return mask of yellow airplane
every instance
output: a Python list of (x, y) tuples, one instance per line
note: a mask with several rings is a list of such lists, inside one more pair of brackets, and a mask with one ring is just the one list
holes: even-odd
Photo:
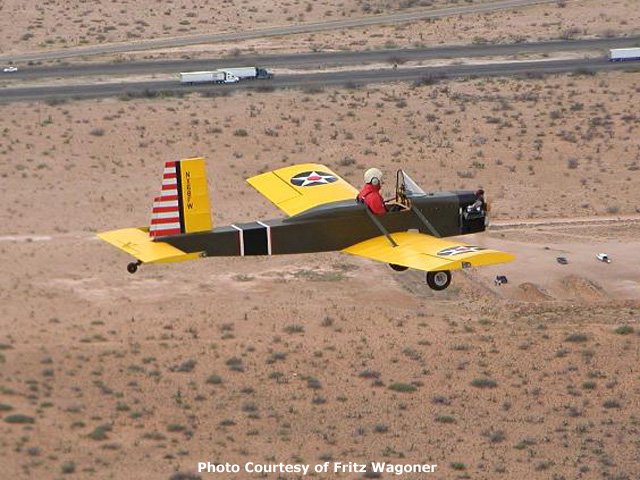
[(251, 177), (246, 181), (287, 214), (286, 218), (238, 223), (216, 228), (212, 226), (204, 158), (191, 158), (166, 163), (164, 167), (161, 194), (154, 199), (150, 226), (122, 229), (99, 233), (98, 237), (137, 259), (126, 267), (130, 273), (135, 273), (141, 264), (172, 262), (208, 257), (294, 254), (339, 251), (387, 263), (397, 272), (411, 268), (425, 271), (427, 284), (434, 290), (443, 290), (450, 285), (452, 270), (496, 264), (512, 261), (515, 257), (508, 253), (450, 241), (443, 238), (484, 231), (487, 213), (485, 208), (472, 208), (477, 196), (471, 191), (458, 191), (426, 193), (402, 170), (397, 171), (395, 198), (388, 202), (389, 212), (381, 216), (373, 215), (367, 206), (355, 200), (359, 192), (325, 165), (313, 163), (294, 165)]

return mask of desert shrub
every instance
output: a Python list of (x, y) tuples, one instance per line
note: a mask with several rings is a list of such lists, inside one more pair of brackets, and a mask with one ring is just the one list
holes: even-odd
[(384, 433), (388, 432), (389, 428), (387, 425), (378, 423), (380, 424), (378, 424), (375, 425), (373, 431), (376, 433)]
[(454, 417), (446, 415), (440, 415), (435, 418), (435, 421), (440, 423), (451, 424), (456, 423), (456, 421)]
[(494, 380), (486, 377), (482, 377), (480, 378), (476, 378), (472, 380), (471, 385), (478, 388), (496, 388), (498, 383)]
[(189, 359), (180, 364), (175, 370), (178, 372), (192, 372), (195, 367), (197, 363), (195, 359)]
[(14, 414), (8, 416), (4, 418), (5, 423), (16, 424), (32, 424), (36, 421), (33, 417), (22, 414)]
[(183, 472), (174, 472), (169, 478), (169, 480), (201, 480), (202, 478), (201, 476), (196, 474)]
[(359, 377), (361, 378), (370, 379), (378, 379), (381, 375), (379, 371), (372, 370), (368, 369), (366, 369), (359, 373)]
[(603, 407), (607, 409), (621, 408), (621, 405), (619, 401), (614, 399), (608, 399), (610, 400), (606, 400), (603, 404)]
[(483, 436), (484, 436), (489, 439), (490, 443), (499, 443), (505, 440), (506, 437), (503, 430), (491, 430), (483, 432)]
[(315, 390), (323, 388), (321, 382), (317, 379), (313, 378), (309, 378), (308, 380), (307, 378), (307, 387)]
[(107, 439), (107, 432), (110, 432), (112, 429), (111, 425), (107, 424), (103, 424), (95, 428), (88, 436), (91, 439), (97, 441), (102, 441)]
[(417, 389), (414, 385), (405, 383), (394, 383), (387, 387), (391, 390), (398, 392), (404, 393), (408, 393), (415, 392)]
[(350, 156), (344, 156), (338, 161), (338, 165), (344, 167), (350, 166), (355, 164), (356, 162), (354, 158)]
[(284, 329), (285, 332), (290, 334), (299, 333), (303, 333), (305, 330), (303, 325), (295, 324), (289, 324), (291, 325), (287, 325)]
[(231, 357), (226, 361), (226, 365), (232, 370), (234, 371), (243, 372), (244, 370), (242, 359), (241, 359), (237, 357)]
[(621, 335), (625, 335), (633, 333), (634, 331), (633, 327), (629, 325), (624, 325), (617, 327), (614, 331), (614, 333)]
[(573, 333), (575, 334), (571, 334), (565, 338), (565, 341), (575, 343), (580, 343), (588, 341), (588, 337), (586, 334), (578, 333)]

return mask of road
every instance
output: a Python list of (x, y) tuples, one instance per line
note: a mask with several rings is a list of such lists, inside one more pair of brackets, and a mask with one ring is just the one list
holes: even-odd
[(0, 79), (26, 81), (48, 77), (64, 78), (68, 77), (113, 75), (118, 76), (166, 73), (175, 74), (181, 71), (211, 70), (231, 66), (264, 66), (270, 68), (302, 68), (306, 67), (319, 68), (359, 64), (394, 63), (401, 64), (405, 62), (439, 59), (502, 56), (530, 54), (547, 54), (564, 51), (580, 51), (601, 50), (603, 53), (612, 48), (620, 48), (640, 45), (640, 36), (626, 38), (612, 38), (509, 44), (437, 46), (432, 48), (333, 52), (313, 52), (273, 55), (194, 59), (140, 61), (134, 62), (78, 64), (24, 67), (16, 73), (6, 74)]
[(491, 63), (476, 65), (454, 65), (435, 67), (373, 69), (369, 70), (280, 75), (270, 80), (247, 81), (230, 85), (201, 85), (191, 86), (181, 85), (175, 80), (114, 83), (6, 88), (0, 91), (0, 102), (28, 100), (64, 99), (121, 96), (134, 96), (153, 97), (161, 94), (172, 95), (194, 92), (212, 95), (226, 94), (235, 90), (256, 88), (261, 89), (284, 88), (321, 88), (331, 86), (343, 86), (352, 87), (363, 84), (401, 81), (408, 82), (433, 81), (438, 79), (471, 76), (520, 75), (537, 75), (572, 72), (586, 73), (622, 69), (637, 71), (640, 67), (637, 62), (609, 62), (604, 58), (590, 59), (515, 62), (505, 63)]
[(466, 14), (483, 13), (547, 3), (552, 3), (557, 0), (500, 0), (491, 2), (435, 9), (423, 9), (400, 13), (321, 22), (304, 23), (238, 32), (231, 32), (212, 34), (202, 34), (178, 37), (144, 40), (140, 41), (77, 47), (58, 50), (53, 50), (20, 54), (6, 54), (0, 55), (0, 63), (5, 63), (11, 61), (18, 63), (34, 62), (67, 58), (170, 48), (189, 46), (201, 44), (227, 42), (237, 42), (251, 39), (326, 31), (386, 24), (393, 24), (426, 20)]

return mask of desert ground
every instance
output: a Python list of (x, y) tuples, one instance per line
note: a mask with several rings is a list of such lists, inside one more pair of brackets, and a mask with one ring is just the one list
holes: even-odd
[[(313, 474), (314, 478), (633, 479), (639, 477), (640, 385), (640, 117), (637, 112), (639, 72), (577, 73), (565, 75), (466, 79), (378, 85), (138, 98), (0, 104), (0, 183), (4, 208), (0, 210), (0, 415), (1, 479), (112, 479), (303, 478), (297, 475), (197, 474), (197, 462), (264, 463), (385, 462), (438, 464), (434, 475)], [(244, 180), (252, 175), (295, 163), (319, 162), (360, 188), (363, 170), (374, 165), (386, 173), (385, 196), (391, 196), (395, 169), (404, 168), (426, 191), (485, 188), (492, 209), (489, 231), (457, 240), (515, 253), (514, 263), (454, 273), (453, 283), (444, 293), (428, 290), (422, 272), (394, 272), (385, 265), (340, 253), (249, 258), (223, 258), (167, 265), (144, 265), (133, 277), (124, 270), (129, 257), (94, 237), (97, 231), (148, 224), (153, 196), (158, 195), (164, 161), (197, 156), (206, 157), (214, 226), (283, 215)], [(131, 3), (4, 2), (0, 19), (0, 52), (14, 52), (208, 32), (211, 25), (228, 30), (397, 11), (405, 7), (446, 6), (456, 2), (273, 2), (269, 12), (262, 2), (173, 2), (171, 7), (143, 0), (136, 3), (140, 18), (130, 16)], [(232, 45), (189, 49), (189, 53), (383, 47), (582, 36), (637, 34), (638, 10), (633, 0), (562, 2), (512, 11)], [(599, 252), (610, 254), (610, 265), (595, 260)], [(509, 283), (495, 286), (495, 275), (506, 275)]]
[[(119, 42), (135, 42), (148, 39), (182, 37), (198, 34), (230, 32), (309, 22), (317, 22), (464, 5), (490, 3), (489, 0), (363, 1), (359, 0), (314, 2), (270, 2), (266, 9), (262, 0), (213, 3), (208, 0), (189, 2), (175, 2), (165, 7), (152, 0), (142, 0), (135, 3), (135, 12), (127, 1), (88, 5), (83, 2), (42, 2), (9, 0), (0, 5), (0, 55)], [(141, 52), (107, 57), (119, 61), (137, 58), (225, 55), (233, 57), (244, 54), (330, 50), (393, 49), (447, 44), (504, 43), (561, 39), (639, 35), (640, 11), (635, 0), (559, 0), (555, 2), (487, 13), (459, 15), (420, 21), (278, 37)]]
[[(638, 117), (627, 97), (639, 91), (640, 77), (635, 72), (514, 79), (473, 79), (422, 85), (398, 84), (357, 88), (242, 93), (215, 97), (194, 94), (180, 98), (35, 103), (6, 105), (1, 119), (0, 174), (3, 186), (0, 288), (3, 310), (0, 338), (0, 445), (5, 452), (4, 469), (13, 478), (196, 478), (196, 462), (267, 462), (378, 461), (439, 464), (438, 478), (636, 478), (637, 471), (640, 250)], [(146, 224), (165, 160), (197, 155), (207, 157), (215, 225), (275, 217), (281, 214), (243, 180), (256, 173), (298, 162), (321, 161), (357, 186), (364, 168), (375, 164), (390, 176), (403, 167), (427, 190), (485, 187), (492, 205), (493, 229), (466, 241), (514, 252), (519, 258), (511, 264), (457, 274), (447, 292), (431, 292), (418, 272), (395, 273), (383, 265), (337, 253), (267, 258), (223, 259), (142, 268), (134, 277), (125, 272), (127, 256), (94, 238), (95, 231)], [(594, 254), (605, 251), (613, 258), (611, 265), (597, 262)], [(506, 274), (510, 283), (495, 287), (493, 277)], [(569, 265), (557, 264), (556, 256), (567, 256)], [(362, 474), (344, 475), (326, 478), (362, 478)]]

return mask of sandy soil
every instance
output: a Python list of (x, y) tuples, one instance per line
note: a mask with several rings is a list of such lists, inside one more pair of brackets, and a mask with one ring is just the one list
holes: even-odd
[[(422, 86), (396, 85), (358, 89), (258, 92), (229, 96), (14, 104), (0, 108), (0, 174), (5, 208), (1, 210), (0, 265), (0, 444), (4, 474), (11, 478), (92, 478), (193, 479), (197, 462), (300, 462), (385, 460), (401, 463), (438, 463), (436, 478), (636, 478), (637, 458), (640, 265), (638, 116), (630, 97), (640, 91), (637, 72), (524, 79), (475, 79)], [(403, 167), (427, 190), (486, 187), (497, 228), (466, 240), (515, 252), (519, 259), (511, 264), (455, 274), (453, 285), (443, 293), (429, 291), (418, 272), (394, 273), (384, 265), (340, 254), (244, 259), (219, 259), (165, 266), (145, 266), (133, 277), (125, 272), (126, 256), (93, 238), (97, 230), (146, 224), (164, 160), (197, 155), (207, 156), (215, 224), (279, 216), (278, 211), (243, 181), (252, 174), (296, 162), (322, 161), (357, 186), (364, 168), (375, 164), (389, 174)], [(597, 220), (557, 225), (545, 218), (593, 218)], [(595, 261), (600, 250), (612, 255), (611, 265)], [(494, 286), (495, 275), (507, 275), (509, 284)], [(567, 256), (568, 265), (557, 264), (556, 256)], [(326, 478), (363, 478), (354, 474)]]
[[(460, 0), (431, 0), (419, 2), (375, 1), (349, 0), (345, 1), (299, 2), (253, 0), (221, 2), (213, 3), (207, 0), (177, 1), (165, 6), (153, 0), (142, 0), (133, 5), (126, 1), (111, 2), (107, 5), (88, 5), (83, 2), (48, 2), (46, 6), (36, 1), (24, 2), (9, 0), (0, 5), (0, 43), (3, 51), (29, 51), (38, 48), (55, 48), (111, 42), (133, 41), (160, 37), (183, 36), (190, 34), (224, 32), (259, 28), (268, 26), (283, 25), (397, 12), (421, 6), (435, 8), (462, 4)], [(483, 3), (488, 0), (473, 0), (469, 3)]]
[[(354, 0), (344, 2), (269, 2), (269, 9), (259, 0), (217, 3), (214, 7), (207, 2), (173, 2), (171, 7), (159, 8), (158, 3), (144, 0), (136, 3), (136, 13), (132, 17), (131, 6), (124, 1), (119, 9), (113, 5), (88, 7), (83, 2), (60, 2), (47, 5), (46, 15), (38, 2), (23, 2), (7, 1), (0, 8), (0, 53), (25, 52), (41, 49), (49, 49), (156, 38), (263, 28), (279, 25), (363, 16), (369, 14), (405, 11), (408, 6), (434, 8), (463, 4), (454, 0), (431, 0), (419, 2), (362, 1)], [(634, 0), (567, 0), (559, 2), (491, 13), (455, 16), (432, 20), (272, 38), (145, 52), (113, 57), (118, 59), (172, 57), (180, 55), (198, 56), (247, 54), (339, 49), (396, 48), (449, 44), (515, 42), (578, 37), (636, 35), (640, 32), (640, 12)], [(482, 3), (486, 0), (467, 1), (464, 3)]]
[(508, 43), (546, 40), (639, 35), (640, 12), (633, 0), (615, 0), (605, 3), (598, 0), (586, 0), (574, 1), (568, 0), (564, 8), (554, 4), (539, 5), (510, 11), (504, 11), (482, 14), (471, 14), (403, 24), (352, 29), (341, 31), (287, 36), (282, 38), (253, 40), (231, 44), (216, 44), (133, 54), (119, 57), (124, 58), (143, 57), (147, 58), (186, 55), (193, 58), (210, 55), (228, 55), (232, 57), (241, 54), (289, 52), (294, 51), (307, 51), (411, 48), (447, 44), (463, 44)]

